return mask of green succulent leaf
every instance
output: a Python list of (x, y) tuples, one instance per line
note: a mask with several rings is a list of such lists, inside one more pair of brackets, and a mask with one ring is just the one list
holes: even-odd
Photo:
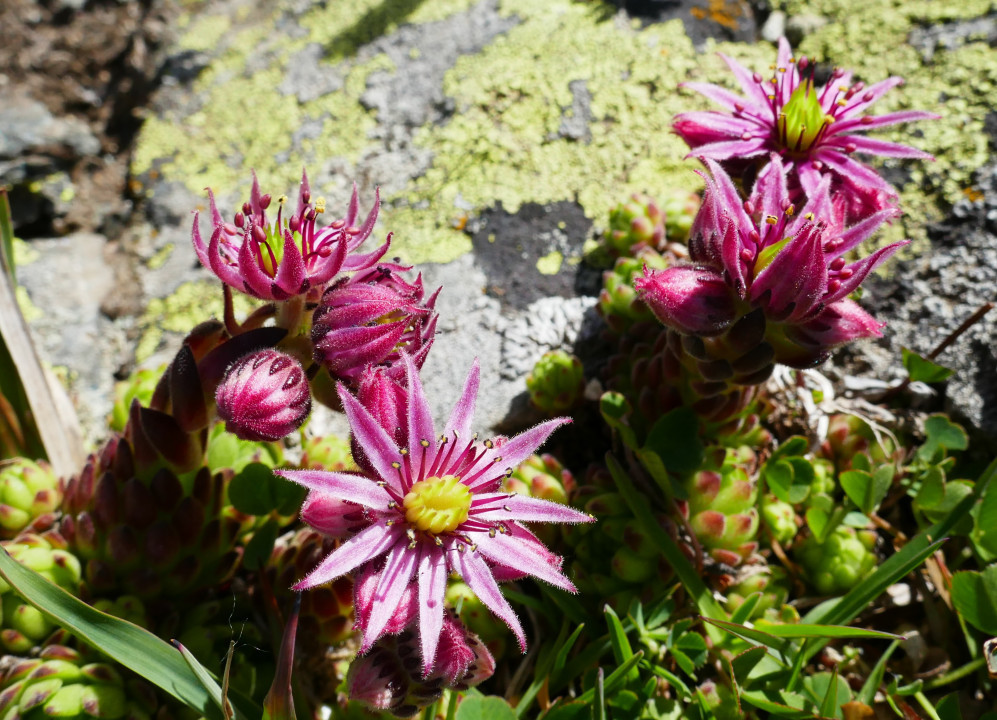
[[(100, 650), (113, 659), (164, 690), (195, 711), (213, 720), (221, 720), (222, 716), (211, 694), (205, 688), (200, 678), (177, 650), (148, 631), (133, 624), (98, 611), (14, 560), (7, 552), (0, 553), (0, 574), (15, 591), (61, 626)], [(261, 716), (262, 710), (243, 698), (237, 696), (231, 698), (237, 709), (238, 715), (245, 720), (254, 720)]]
[(668, 471), (680, 475), (696, 471), (702, 465), (703, 455), (703, 445), (699, 437), (699, 422), (695, 413), (690, 408), (682, 407), (668, 412), (656, 421), (650, 430), (642, 452), (650, 451), (659, 457)]
[(632, 408), (629, 402), (622, 393), (610, 391), (603, 394), (600, 399), (600, 411), (606, 423), (620, 434), (621, 438), (628, 447), (636, 450), (639, 446), (635, 434), (626, 419), (632, 412)]
[(951, 594), (955, 609), (968, 623), (980, 630), (991, 635), (997, 635), (997, 563), (979, 572), (971, 571), (957, 572), (952, 576)]
[(938, 364), (915, 352), (903, 347), (902, 352), (902, 364), (908, 372), (911, 381), (917, 382), (932, 383), (944, 381), (953, 375), (955, 371)]

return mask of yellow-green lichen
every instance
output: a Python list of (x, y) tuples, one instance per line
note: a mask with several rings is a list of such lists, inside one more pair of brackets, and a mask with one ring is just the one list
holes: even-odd
[(180, 25), (187, 25), (177, 44), (181, 50), (185, 50), (203, 52), (213, 50), (231, 28), (231, 19), (225, 15), (204, 15), (194, 18), (188, 14), (180, 18)]
[[(397, 224), (396, 246), (409, 262), (447, 261), (470, 249), (449, 228), (458, 197), (478, 210), (501, 201), (506, 210), (515, 212), (523, 202), (579, 201), (589, 218), (600, 222), (610, 206), (633, 190), (651, 191), (669, 182), (699, 184), (691, 171), (697, 164), (684, 160), (687, 149), (669, 129), (674, 114), (690, 108), (689, 96), (676, 91), (677, 84), (708, 68), (716, 78), (726, 73), (713, 54), (698, 56), (679, 21), (639, 29), (600, 18), (589, 5), (555, 0), (541, 4), (510, 0), (502, 4), (503, 12), (516, 14), (522, 21), (477, 54), (461, 57), (444, 79), (444, 92), (454, 100), (458, 113), (443, 126), (423, 128), (416, 141), (434, 152), (433, 165), (399, 197), (388, 200), (403, 208), (386, 216), (391, 224), (404, 217), (404, 224)], [(569, 82), (581, 80), (590, 98), (589, 142), (559, 136), (561, 121), (574, 102)], [(736, 46), (724, 49), (740, 56), (761, 56), (755, 49)]]
[(560, 270), (564, 261), (564, 257), (562, 253), (555, 250), (539, 258), (536, 263), (536, 268), (539, 273), (543, 275), (556, 275)]
[[(205, 280), (183, 283), (168, 297), (151, 299), (139, 321), (141, 334), (135, 353), (136, 361), (140, 364), (146, 361), (158, 348), (167, 332), (185, 335), (196, 325), (210, 317), (221, 318), (223, 311), (223, 297), (218, 281)], [(243, 317), (253, 310), (254, 300), (241, 293), (232, 293), (236, 316)]]
[(13, 252), (15, 268), (30, 264), (34, 262), (40, 257), (40, 253), (27, 242), (17, 237), (13, 237)]
[(32, 322), (44, 316), (44, 312), (35, 305), (29, 295), (25, 287), (20, 285), (15, 288), (15, 297), (22, 316), (28, 322)]
[(172, 254), (176, 246), (172, 242), (165, 245), (146, 261), (147, 268), (151, 270), (156, 270), (163, 266)]

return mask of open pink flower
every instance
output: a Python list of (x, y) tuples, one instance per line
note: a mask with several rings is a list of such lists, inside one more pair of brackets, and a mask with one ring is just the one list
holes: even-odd
[(673, 127), (692, 149), (691, 155), (721, 162), (729, 171), (735, 171), (749, 159), (762, 159), (774, 152), (781, 155), (788, 170), (794, 174), (807, 198), (815, 192), (824, 174), (834, 177), (834, 191), (849, 194), (849, 216), (856, 219), (887, 206), (898, 193), (871, 168), (851, 158), (853, 153), (891, 157), (932, 159), (927, 153), (905, 145), (866, 137), (865, 131), (910, 121), (940, 117), (929, 112), (913, 110), (894, 112), (878, 116), (864, 115), (866, 109), (903, 80), (893, 76), (866, 88), (863, 82), (852, 83), (851, 73), (836, 68), (825, 85), (817, 89), (813, 82), (813, 67), (806, 57), (794, 59), (788, 42), (783, 38), (780, 42), (773, 76), (767, 79), (721, 54), (742, 88), (743, 95), (737, 95), (715, 84), (686, 82), (683, 87), (692, 88), (725, 108), (727, 112), (710, 111), (682, 113), (676, 117)]
[(403, 440), (400, 444), (364, 406), (340, 385), (340, 397), (357, 443), (363, 448), (372, 471), (369, 475), (315, 471), (278, 471), (281, 475), (310, 489), (311, 494), (352, 503), (365, 509), (369, 524), (325, 558), (295, 589), (302, 590), (321, 585), (354, 570), (377, 575), (372, 596), (357, 599), (358, 625), (364, 633), (360, 652), (366, 652), (386, 631), (407, 596), (416, 598), (424, 676), (432, 671), (444, 620), (444, 593), (448, 575), (459, 574), (485, 605), (511, 628), (525, 650), (525, 636), (517, 616), (499, 590), (496, 579), (531, 575), (573, 593), (576, 588), (560, 570), (561, 561), (523, 526), (523, 522), (590, 522), (592, 517), (564, 505), (501, 491), (502, 477), (531, 455), (566, 418), (548, 421), (510, 439), (481, 441), (470, 430), (479, 381), (478, 363), (473, 364), (462, 393), (442, 433), (437, 434), (417, 371), (412, 359), (403, 354), (407, 388)]
[(303, 173), (296, 212), (292, 215), (284, 216), (284, 198), (279, 199), (276, 219), (272, 224), (266, 214), (272, 202), (271, 194), (261, 194), (258, 180), (254, 172), (251, 198), (235, 215), (232, 223), (225, 222), (217, 208), (213, 192), (209, 189), (212, 234), (206, 246), (202, 238), (196, 212), (192, 232), (193, 245), (200, 261), (225, 283), (239, 291), (264, 300), (282, 300), (314, 290), (317, 295), (340, 271), (356, 271), (372, 267), (388, 250), (390, 238), (378, 249), (368, 254), (352, 254), (372, 233), (379, 210), (379, 193), (375, 198), (375, 203), (363, 224), (357, 227), (359, 203), (355, 184), (346, 216), (321, 229), (315, 227), (318, 216), (325, 212), (325, 199), (312, 200), (307, 176)]
[[(800, 368), (823, 360), (832, 347), (860, 338), (879, 335), (882, 325), (847, 298), (875, 268), (907, 242), (896, 242), (849, 264), (843, 257), (867, 239), (879, 226), (899, 213), (893, 208), (883, 209), (855, 225), (845, 226), (843, 211), (830, 198), (831, 177), (823, 177), (805, 206), (798, 212), (791, 202), (784, 165), (776, 154), (756, 180), (751, 199), (744, 201), (728, 175), (711, 159), (704, 160), (713, 175), (707, 178), (703, 204), (690, 232), (689, 253), (695, 267), (676, 266), (635, 279), (637, 292), (663, 323), (684, 334), (711, 335), (730, 326), (741, 316), (759, 307), (763, 310), (767, 328), (765, 338), (775, 348), (777, 361)], [(727, 288), (728, 297), (725, 303), (721, 288)]]

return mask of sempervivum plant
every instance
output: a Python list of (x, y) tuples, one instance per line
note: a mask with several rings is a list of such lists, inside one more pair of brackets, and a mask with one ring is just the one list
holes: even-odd
[[(844, 255), (860, 246), (880, 225), (898, 214), (893, 209), (881, 210), (856, 225), (846, 226), (838, 203), (831, 201), (829, 177), (821, 181), (803, 209), (796, 209), (790, 198), (784, 165), (775, 155), (759, 177), (749, 200), (743, 200), (727, 173), (712, 160), (705, 160), (710, 170), (702, 208), (693, 227), (689, 245), (691, 264), (671, 267), (634, 281), (642, 298), (663, 323), (683, 335), (701, 339), (703, 357), (713, 361), (707, 380), (725, 380), (767, 359), (802, 369), (824, 361), (833, 347), (861, 338), (880, 336), (882, 325), (848, 297), (864, 279), (905, 242), (893, 243), (849, 264)], [(734, 355), (727, 338), (740, 320), (759, 310), (761, 341), (744, 354)]]
[(721, 162), (732, 173), (754, 162), (765, 163), (770, 153), (779, 153), (795, 175), (794, 186), (810, 197), (816, 192), (824, 176), (832, 177), (836, 193), (840, 191), (852, 218), (862, 218), (891, 204), (898, 193), (877, 172), (850, 157), (854, 153), (891, 157), (932, 159), (927, 153), (905, 145), (866, 137), (865, 131), (909, 121), (939, 118), (931, 113), (912, 109), (875, 116), (864, 113), (889, 90), (903, 83), (900, 77), (891, 77), (867, 87), (863, 82), (852, 82), (852, 73), (836, 68), (825, 85), (815, 88), (813, 63), (806, 57), (794, 58), (788, 42), (783, 38), (779, 43), (777, 59), (770, 79), (749, 70), (730, 58), (720, 54), (731, 69), (744, 95), (737, 95), (720, 86), (703, 83), (683, 84), (721, 105), (726, 111), (687, 112), (677, 116), (673, 127), (692, 149), (691, 155)]
[(317, 294), (341, 272), (356, 271), (371, 267), (387, 252), (389, 241), (369, 254), (353, 254), (372, 233), (378, 215), (379, 195), (363, 223), (358, 225), (359, 215), (358, 193), (355, 185), (346, 216), (324, 227), (317, 227), (317, 218), (326, 211), (325, 199), (312, 197), (307, 177), (303, 172), (295, 213), (284, 212), (285, 197), (280, 198), (275, 219), (271, 222), (267, 214), (274, 200), (270, 194), (262, 194), (254, 172), (250, 199), (235, 215), (232, 222), (226, 222), (217, 208), (213, 193), (209, 190), (212, 230), (208, 244), (203, 240), (195, 212), (192, 235), (195, 250), (201, 262), (225, 283), (239, 291), (264, 300), (285, 300), (297, 295)]
[(481, 441), (470, 431), (479, 378), (477, 363), (472, 368), (463, 391), (442, 433), (437, 434), (414, 362), (406, 354), (404, 361), (407, 391), (403, 411), (402, 441), (387, 432), (379, 419), (340, 385), (340, 397), (355, 439), (362, 448), (371, 471), (359, 474), (312, 471), (278, 471), (282, 476), (308, 487), (312, 500), (351, 503), (363, 509), (366, 526), (330, 554), (295, 587), (302, 590), (322, 585), (356, 569), (376, 577), (369, 602), (359, 592), (355, 595), (358, 624), (363, 630), (362, 653), (370, 650), (396, 618), (404, 597), (416, 597), (423, 674), (428, 676), (433, 669), (444, 621), (444, 596), (448, 574), (458, 573), (488, 608), (508, 624), (525, 650), (526, 639), (518, 618), (499, 590), (497, 581), (531, 575), (571, 592), (576, 588), (560, 571), (560, 558), (547, 550), (521, 522), (588, 522), (591, 517), (563, 505), (501, 491), (501, 478), (528, 457), (565, 419), (551, 420), (510, 439)]
[(260, 328), (230, 339), (218, 322), (206, 322), (190, 333), (160, 382), (147, 408), (134, 399), (123, 435), (113, 435), (67, 484), (60, 527), (71, 548), (84, 562), (84, 576), (95, 597), (125, 591), (147, 600), (188, 597), (232, 576), (242, 554), (237, 539), (250, 528), (251, 518), (235, 510), (228, 502), (227, 491), (232, 475), (230, 470), (214, 472), (208, 462), (207, 451), (215, 390), (234, 360), (276, 343), (287, 333), (279, 328)]

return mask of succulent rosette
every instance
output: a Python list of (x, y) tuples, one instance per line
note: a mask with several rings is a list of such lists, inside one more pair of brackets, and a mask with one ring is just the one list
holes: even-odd
[(892, 204), (897, 191), (873, 169), (851, 157), (853, 153), (900, 158), (934, 159), (927, 153), (902, 144), (866, 137), (864, 133), (872, 129), (923, 119), (938, 119), (937, 115), (916, 109), (866, 116), (865, 111), (891, 89), (903, 83), (902, 77), (891, 77), (867, 87), (863, 82), (852, 82), (852, 73), (835, 68), (826, 84), (815, 88), (813, 63), (806, 57), (793, 58), (789, 43), (783, 37), (780, 41), (773, 76), (767, 79), (721, 53), (744, 93), (740, 96), (716, 84), (686, 83), (681, 86), (697, 91), (727, 110), (680, 113), (672, 126), (692, 150), (691, 155), (721, 162), (729, 171), (736, 172), (754, 160), (764, 161), (770, 153), (778, 153), (798, 180), (799, 186), (809, 198), (816, 192), (824, 176), (833, 176), (835, 189), (844, 191), (851, 217), (862, 217)]
[(313, 316), (312, 336), (315, 359), (327, 369), (332, 377), (349, 382), (356, 381), (368, 366), (387, 365), (394, 377), (401, 377), (400, 353), (404, 352), (412, 357), (417, 366), (421, 367), (430, 349), (435, 333), (437, 315), (434, 309), (439, 289), (426, 299), (421, 275), (411, 284), (401, 274), (409, 268), (391, 263), (383, 263), (333, 285), (326, 290)]
[(791, 202), (784, 164), (775, 154), (759, 176), (750, 200), (743, 201), (730, 177), (714, 160), (704, 160), (713, 175), (706, 178), (705, 201), (691, 231), (689, 250), (693, 265), (676, 266), (635, 279), (635, 288), (660, 321), (682, 334), (706, 337), (721, 335), (758, 307), (765, 317), (765, 341), (774, 349), (776, 361), (794, 367), (808, 367), (825, 360), (831, 348), (860, 338), (880, 336), (883, 325), (848, 297), (870, 273), (907, 241), (895, 242), (849, 264), (844, 256), (865, 241), (879, 226), (899, 213), (891, 207), (846, 228), (841, 206), (830, 199), (831, 178), (823, 178), (801, 212)]
[(264, 300), (283, 300), (324, 288), (340, 272), (359, 271), (373, 266), (388, 250), (391, 235), (378, 249), (366, 254), (353, 254), (373, 232), (379, 209), (379, 193), (365, 220), (358, 226), (359, 202), (355, 184), (346, 216), (322, 228), (316, 228), (317, 217), (325, 212), (325, 199), (319, 198), (313, 201), (307, 177), (303, 172), (296, 211), (287, 218), (284, 213), (284, 198), (279, 199), (275, 222), (271, 222), (267, 215), (273, 199), (271, 195), (261, 193), (259, 182), (254, 172), (250, 201), (244, 204), (231, 223), (225, 222), (217, 207), (213, 193), (209, 190), (212, 233), (207, 244), (203, 241), (196, 212), (192, 232), (193, 245), (200, 261), (225, 283), (239, 291)]
[(363, 578), (374, 572), (377, 580), (357, 581), (358, 588), (373, 584), (372, 598), (357, 596), (358, 626), (364, 631), (361, 652), (367, 652), (384, 633), (408, 597), (415, 598), (424, 676), (432, 672), (442, 631), (447, 576), (459, 574), (481, 601), (512, 629), (524, 649), (526, 638), (517, 616), (499, 590), (497, 581), (531, 575), (573, 593), (573, 583), (560, 571), (561, 559), (546, 548), (521, 522), (590, 522), (590, 516), (564, 505), (501, 491), (502, 478), (532, 453), (565, 419), (549, 420), (513, 438), (481, 441), (470, 431), (480, 375), (476, 362), (472, 367), (462, 392), (441, 435), (437, 433), (413, 359), (403, 354), (407, 390), (401, 443), (384, 428), (381, 422), (340, 384), (339, 395), (357, 443), (362, 446), (372, 472), (363, 474), (314, 471), (278, 471), (283, 476), (308, 488), (312, 499), (325, 498), (334, 503), (344, 501), (364, 509), (367, 526), (344, 542), (294, 588), (300, 591), (315, 587), (357, 570)]

